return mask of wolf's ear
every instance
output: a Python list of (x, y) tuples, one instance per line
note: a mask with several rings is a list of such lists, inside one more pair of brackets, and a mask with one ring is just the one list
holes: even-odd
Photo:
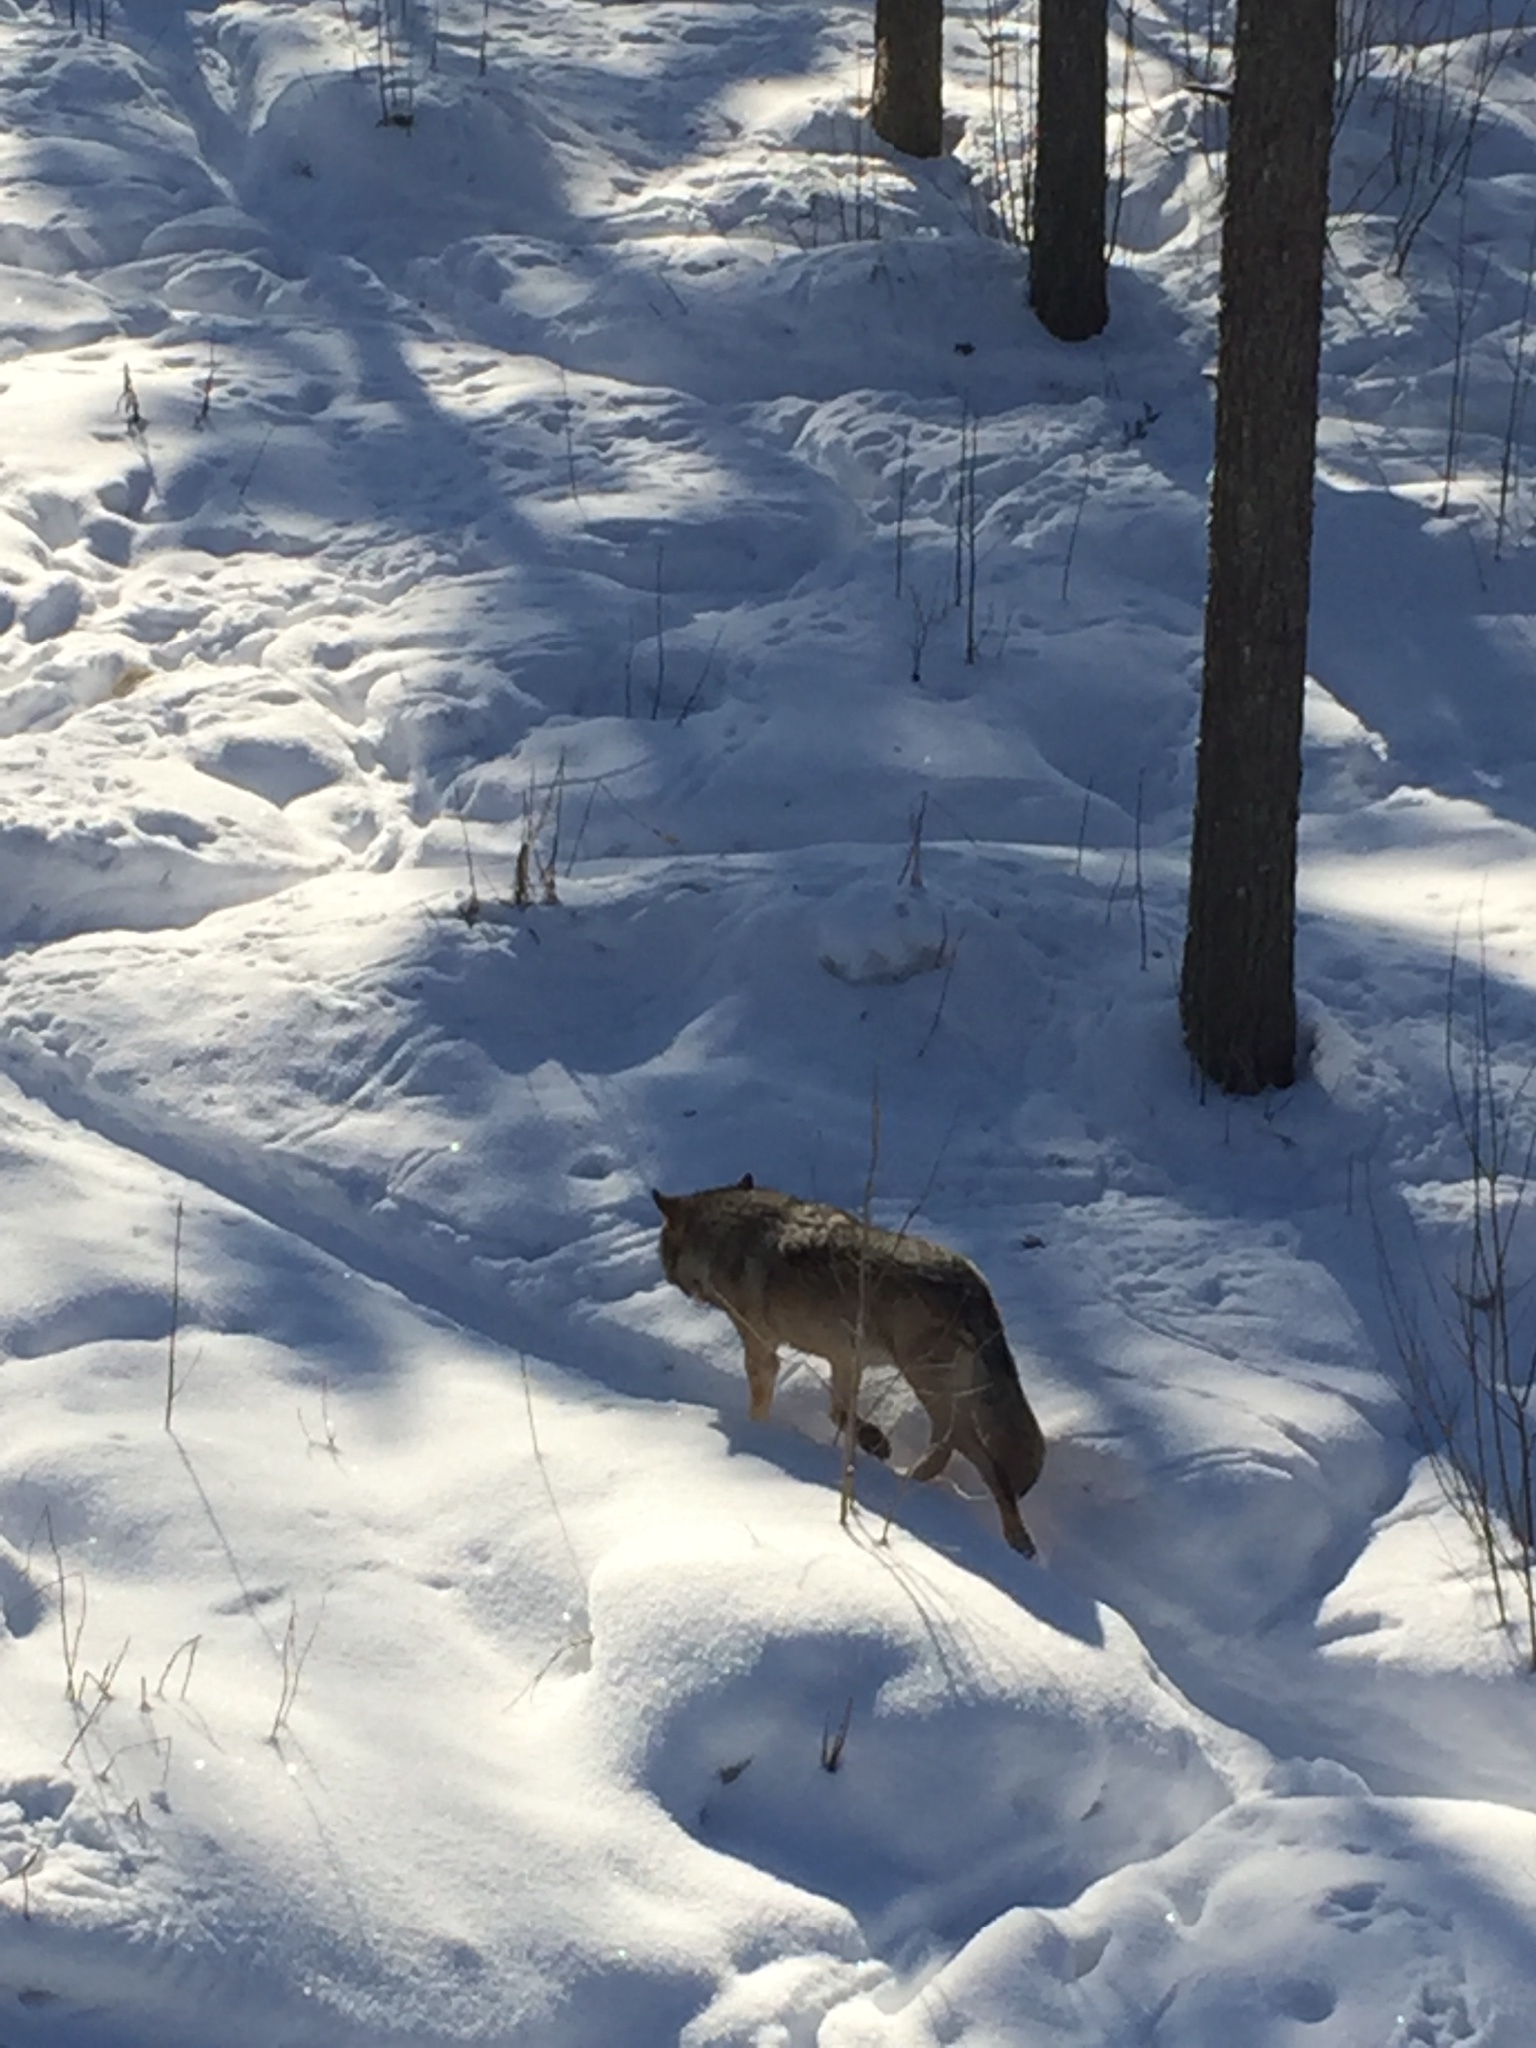
[(755, 1186), (754, 1176), (749, 1172), (742, 1176), (736, 1185), (739, 1190), (752, 1190)]
[(666, 1219), (673, 1220), (681, 1210), (682, 1202), (680, 1197), (668, 1196), (653, 1187), (651, 1191), (656, 1206)]

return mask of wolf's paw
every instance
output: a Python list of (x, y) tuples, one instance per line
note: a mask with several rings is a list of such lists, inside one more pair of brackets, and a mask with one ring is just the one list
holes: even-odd
[(860, 1449), (882, 1461), (891, 1457), (891, 1445), (886, 1433), (873, 1423), (861, 1420), (858, 1426), (857, 1439)]

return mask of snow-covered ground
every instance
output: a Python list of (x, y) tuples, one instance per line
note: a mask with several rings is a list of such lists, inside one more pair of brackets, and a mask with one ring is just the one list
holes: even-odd
[[(448, 0), (389, 12), (403, 45), (381, 92), (378, 20), (355, 0), (108, 0), (0, 0), (0, 1143), (0, 2039), (10, 2048), (1027, 2048), (1530, 2047), (1536, 2025), (1536, 1691), (1412, 1425), (1393, 1320), (1458, 1259), (1469, 1175), (1447, 1079), (1484, 1046), (1505, 1102), (1536, 1061), (1536, 584), (1528, 379), (1536, 54), (1516, 38), (1480, 106), (1469, 174), (1414, 216), (1457, 136), (1394, 137), (1389, 52), (1343, 114), (1329, 278), (1299, 953), (1310, 1070), (1285, 1099), (1203, 1100), (1180, 1047), (1175, 1001), (1197, 701), (1220, 155), (1219, 108), (1184, 75), (1191, 9), (1137, 7), (1131, 62), (1115, 47), (1113, 322), (1095, 344), (1055, 345), (1026, 313), (1020, 255), (993, 231), (986, 7), (950, 8), (951, 158), (903, 163), (866, 129), (867, 0)], [(898, 1382), (869, 1390), (898, 1459), (862, 1466), (848, 1528), (818, 1363), (802, 1360), (758, 1427), (730, 1327), (663, 1283), (651, 1198), (746, 1172), (962, 1247), (987, 1271), (1052, 1450), (1027, 1512), (1040, 1561), (1014, 1556), (974, 1475), (903, 1484), (925, 1434)], [(1417, 91), (1477, 89), (1472, 43), (1428, 53)]]

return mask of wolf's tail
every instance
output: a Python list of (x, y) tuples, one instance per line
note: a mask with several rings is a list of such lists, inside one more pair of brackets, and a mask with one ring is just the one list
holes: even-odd
[(1043, 1434), (1020, 1384), (1016, 1366), (1000, 1323), (995, 1323), (978, 1345), (976, 1355), (981, 1379), (976, 1420), (981, 1443), (1005, 1474), (1017, 1497), (1022, 1497), (1036, 1482), (1043, 1466), (1046, 1445)]

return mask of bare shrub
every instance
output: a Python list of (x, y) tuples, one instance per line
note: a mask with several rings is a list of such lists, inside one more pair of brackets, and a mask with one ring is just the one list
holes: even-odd
[(1386, 1301), (1415, 1424), (1447, 1500), (1464, 1519), (1478, 1547), (1502, 1625), (1519, 1631), (1529, 1667), (1536, 1671), (1536, 1500), (1536, 1330), (1528, 1311), (1529, 1264), (1516, 1247), (1536, 1159), (1536, 1122), (1531, 1098), (1536, 1069), (1512, 1079), (1496, 1054), (1486, 964), (1480, 965), (1464, 1019), (1458, 1019), (1458, 969), (1453, 958), (1447, 985), (1444, 1049), (1454, 1129), (1466, 1163), (1465, 1202), (1448, 1268), (1437, 1273), (1421, 1258), (1419, 1275), (1411, 1284), (1389, 1258), (1377, 1219), (1377, 1245)]

